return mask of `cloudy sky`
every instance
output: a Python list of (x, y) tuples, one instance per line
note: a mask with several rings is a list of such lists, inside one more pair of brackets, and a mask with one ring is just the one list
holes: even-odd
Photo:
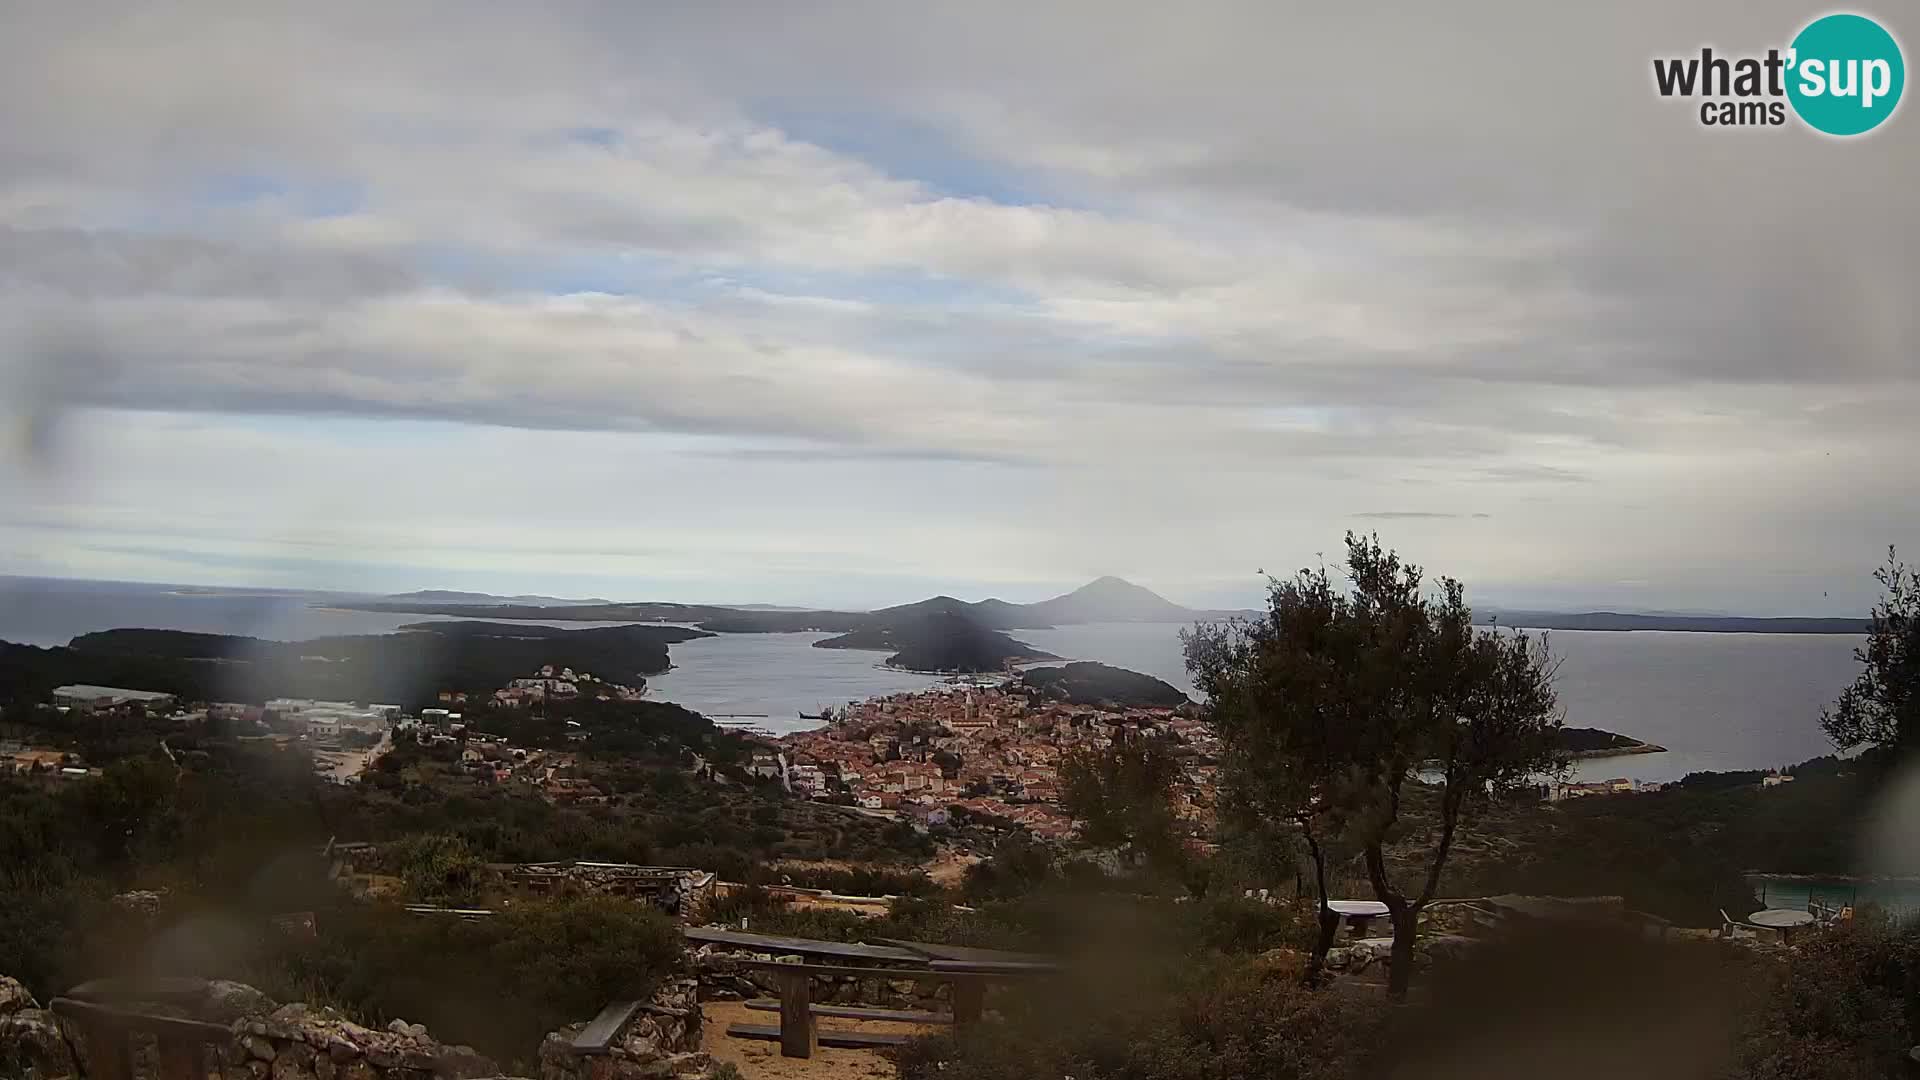
[(1911, 104), (1872, 137), (1838, 142), (1797, 128), (1714, 132), (1650, 88), (1652, 56), (1779, 47), (1820, 8), (1777, 2), (1250, 4), (186, 4), (24, 3), (0, 2), (0, 573), (381, 590), (434, 587), (704, 601), (882, 605), (941, 591), (1029, 600), (1113, 572), (1195, 605), (1250, 601), (1261, 569), (1286, 572), (1368, 529), (1492, 603), (1814, 614), (1862, 610), (1888, 543), (1919, 551), (1920, 128)]

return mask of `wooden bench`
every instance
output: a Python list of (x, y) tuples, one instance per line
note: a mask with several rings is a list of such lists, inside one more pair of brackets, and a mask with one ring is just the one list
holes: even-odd
[(574, 1037), (570, 1044), (571, 1052), (581, 1056), (604, 1056), (610, 1053), (612, 1044), (616, 1041), (619, 1035), (642, 1007), (643, 1002), (635, 1001), (620, 1001), (609, 1004)]

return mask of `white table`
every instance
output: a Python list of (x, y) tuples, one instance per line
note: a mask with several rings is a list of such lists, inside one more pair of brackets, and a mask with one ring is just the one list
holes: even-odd
[(1794, 930), (1814, 924), (1816, 918), (1808, 911), (1793, 909), (1764, 909), (1750, 914), (1747, 918), (1748, 923), (1754, 926), (1778, 931), (1783, 941), (1789, 941)]
[(1383, 902), (1375, 900), (1330, 900), (1326, 906), (1347, 921), (1355, 937), (1363, 937), (1371, 920), (1389, 915), (1389, 907)]

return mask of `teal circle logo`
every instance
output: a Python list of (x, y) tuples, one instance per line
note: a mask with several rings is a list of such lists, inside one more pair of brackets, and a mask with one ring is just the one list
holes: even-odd
[(1867, 133), (1883, 123), (1896, 110), (1904, 88), (1904, 59), (1898, 42), (1885, 28), (1868, 17), (1847, 13), (1824, 15), (1803, 28), (1791, 43), (1787, 94), (1794, 110), (1805, 123), (1824, 134), (1843, 137)]

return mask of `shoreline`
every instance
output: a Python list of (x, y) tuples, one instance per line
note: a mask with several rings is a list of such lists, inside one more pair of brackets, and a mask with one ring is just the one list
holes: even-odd
[(1878, 875), (1853, 875), (1838, 873), (1802, 873), (1743, 871), (1743, 877), (1752, 880), (1777, 881), (1803, 881), (1857, 884), (1901, 883), (1920, 883), (1920, 874)]

